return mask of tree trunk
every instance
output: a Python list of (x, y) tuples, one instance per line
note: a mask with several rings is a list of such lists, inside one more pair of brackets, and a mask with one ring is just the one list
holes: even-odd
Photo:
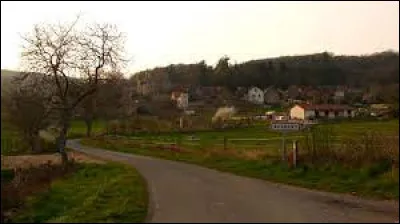
[(88, 98), (84, 110), (85, 110), (84, 114), (84, 118), (86, 125), (86, 136), (89, 137), (91, 136), (92, 132), (92, 126), (95, 115), (96, 101), (95, 94), (94, 94)]
[(90, 116), (85, 118), (86, 130), (86, 135), (87, 137), (91, 137), (92, 130), (93, 118)]
[(68, 156), (65, 150), (67, 134), (70, 124), (71, 113), (68, 111), (64, 111), (62, 116), (62, 120), (61, 121), (62, 125), (60, 133), (57, 139), (57, 146), (58, 150), (61, 155), (63, 164), (66, 165), (68, 161)]
[(32, 144), (31, 142), (32, 151), (36, 153), (40, 153), (42, 151), (40, 143), (40, 139), (39, 134), (38, 132), (34, 132), (32, 135)]

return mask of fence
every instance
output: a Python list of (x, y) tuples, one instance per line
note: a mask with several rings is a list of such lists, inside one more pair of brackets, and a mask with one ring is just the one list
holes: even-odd
[[(312, 163), (341, 163), (353, 166), (363, 166), (363, 164), (371, 164), (389, 161), (393, 163), (398, 163), (399, 159), (398, 140), (398, 136), (388, 136), (377, 134), (369, 134), (350, 136), (337, 136), (328, 130), (320, 130), (312, 132), (308, 132), (302, 135), (296, 136), (286, 136), (284, 143), (281, 137), (261, 138), (244, 138), (225, 136), (203, 136), (199, 138), (189, 134), (173, 136), (156, 136), (134, 137), (123, 137), (121, 136), (115, 137), (127, 139), (136, 145), (140, 145), (144, 147), (171, 146), (176, 146), (180, 149), (186, 151), (200, 150), (204, 152), (215, 152), (213, 153), (232, 155), (259, 160), (260, 159), (294, 159), (293, 156), (298, 156), (299, 162)], [(297, 140), (297, 155), (292, 155), (293, 141)]]

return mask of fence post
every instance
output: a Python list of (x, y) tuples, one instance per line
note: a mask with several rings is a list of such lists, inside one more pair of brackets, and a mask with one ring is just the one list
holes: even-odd
[(227, 138), (225, 135), (223, 141), (224, 139), (224, 150), (228, 149), (227, 148)]
[(183, 117), (181, 116), (179, 120), (179, 124), (181, 124), (179, 126), (181, 130), (185, 127), (184, 126)]
[(285, 137), (285, 133), (283, 130), (282, 135), (282, 161), (284, 162), (286, 159), (286, 152)]
[(298, 147), (298, 142), (297, 140), (293, 140), (293, 166), (295, 169), (297, 165), (297, 161)]

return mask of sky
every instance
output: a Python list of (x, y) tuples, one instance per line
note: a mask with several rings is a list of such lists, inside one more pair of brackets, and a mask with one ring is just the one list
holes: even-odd
[(116, 1), (104, 2), (84, 2), (80, 1), (66, 2), (7, 2), (1, 1), (1, 69), (19, 70), (20, 66), (20, 57), (22, 41), (20, 35), (31, 31), (34, 24), (44, 22), (49, 23), (68, 22), (73, 20), (78, 13), (82, 15), (80, 23), (103, 22), (115, 24), (127, 36), (126, 49), (132, 59), (126, 70), (131, 73), (160, 66), (181, 63), (196, 63), (204, 59), (208, 65), (215, 65), (219, 58), (227, 54), (233, 61), (238, 63), (249, 60), (288, 55), (308, 54), (328, 51), (338, 55), (359, 55), (388, 50), (399, 51), (399, 2), (349, 2), (345, 1), (329, 2), (166, 2), (120, 2)]

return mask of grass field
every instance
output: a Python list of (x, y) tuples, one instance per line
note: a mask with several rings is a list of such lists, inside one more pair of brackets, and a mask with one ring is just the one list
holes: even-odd
[[(86, 125), (84, 121), (82, 120), (75, 120), (71, 122), (71, 126), (69, 131), (68, 133), (68, 137), (71, 138), (77, 138), (86, 136)], [(93, 122), (92, 127), (92, 131), (93, 133), (97, 133), (101, 132), (105, 130), (105, 122), (100, 120), (97, 120)]]
[(13, 217), (12, 222), (60, 222), (121, 222), (125, 223), (132, 222), (144, 222), (147, 214), (148, 195), (145, 181), (133, 168), (123, 165), (113, 163), (101, 164), (80, 164), (78, 170), (65, 178), (56, 181), (52, 183), (50, 188), (47, 192), (40, 193), (28, 198), (23, 208)]
[[(384, 163), (378, 163), (363, 167), (353, 168), (344, 166), (339, 163), (303, 164), (295, 169), (289, 169), (287, 165), (281, 163), (276, 160), (280, 155), (281, 142), (279, 133), (273, 132), (264, 126), (256, 126), (248, 128), (232, 129), (221, 131), (208, 131), (192, 133), (199, 141), (186, 140), (190, 133), (165, 133), (157, 135), (146, 133), (125, 137), (108, 137), (93, 139), (85, 139), (82, 143), (117, 151), (145, 155), (198, 164), (208, 167), (241, 175), (276, 181), (306, 187), (338, 192), (351, 193), (371, 197), (398, 199), (399, 195), (399, 187), (398, 168), (392, 168)], [(372, 130), (392, 136), (398, 136), (398, 120), (377, 122), (346, 122), (335, 124), (326, 124), (325, 127), (333, 127), (338, 136), (347, 136)], [(223, 145), (223, 137), (234, 139), (241, 138), (269, 138), (275, 140), (265, 141), (242, 141), (228, 142), (225, 151)], [(178, 149), (170, 149), (157, 146), (153, 143), (178, 143)], [(287, 138), (292, 139), (301, 133), (291, 133)]]

